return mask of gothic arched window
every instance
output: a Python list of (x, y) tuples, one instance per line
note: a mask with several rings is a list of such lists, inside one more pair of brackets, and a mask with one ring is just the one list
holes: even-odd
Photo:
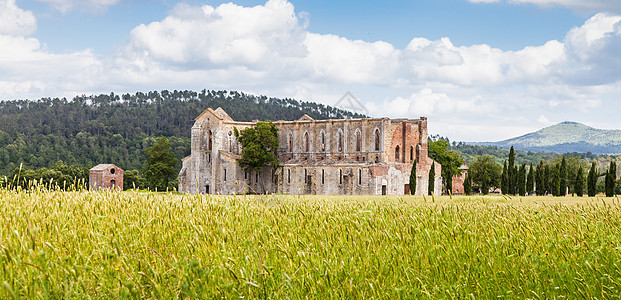
[(395, 160), (399, 160), (400, 152), (400, 147), (397, 145), (395, 149)]

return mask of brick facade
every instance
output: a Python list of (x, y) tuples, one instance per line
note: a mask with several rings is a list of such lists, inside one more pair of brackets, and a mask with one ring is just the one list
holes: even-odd
[[(255, 126), (255, 122), (235, 122), (220, 108), (214, 110), (209, 108), (196, 118), (192, 131), (192, 154), (183, 159), (183, 166), (179, 175), (179, 191), (191, 193), (230, 194), (249, 192), (263, 193), (316, 194), (376, 194), (403, 195), (407, 190), (412, 162), (417, 159), (417, 194), (427, 194), (428, 173), (433, 160), (427, 156), (427, 119), (399, 119), (377, 118), (326, 120), (315, 120), (306, 115), (296, 121), (278, 121), (274, 123), (279, 132), (278, 158), (283, 167), (276, 170), (266, 169), (259, 174), (247, 174), (236, 164), (242, 150), (233, 133), (234, 128), (240, 130)], [(441, 192), (440, 164), (436, 163), (435, 193)]]
[(123, 190), (123, 175), (124, 171), (120, 168), (112, 164), (99, 164), (89, 170), (89, 185), (91, 190), (108, 189), (116, 189)]

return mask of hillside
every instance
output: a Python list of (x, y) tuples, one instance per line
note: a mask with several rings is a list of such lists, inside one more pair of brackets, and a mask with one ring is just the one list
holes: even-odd
[(363, 117), (357, 114), (316, 103), (249, 95), (240, 92), (204, 90), (200, 92), (188, 91), (167, 91), (118, 95), (76, 96), (72, 100), (47, 98), (34, 100), (0, 101), (0, 175), (8, 175), (22, 163), (29, 169), (55, 166), (57, 161), (89, 168), (100, 163), (113, 163), (126, 170), (142, 168), (145, 160), (145, 149), (151, 146), (157, 136), (168, 136), (178, 159), (182, 158), (189, 154), (190, 144), (190, 129), (196, 116), (209, 107), (222, 107), (234, 119), (239, 121), (264, 120), (294, 120), (306, 113), (316, 119)]
[(606, 130), (593, 128), (580, 123), (570, 122), (563, 122), (522, 136), (502, 141), (490, 143), (480, 143), (486, 145), (497, 146), (501, 148), (509, 148), (513, 146), (517, 149), (528, 151), (539, 152), (570, 153), (572, 152), (585, 153), (589, 152), (599, 154), (614, 154), (621, 153), (621, 130)]

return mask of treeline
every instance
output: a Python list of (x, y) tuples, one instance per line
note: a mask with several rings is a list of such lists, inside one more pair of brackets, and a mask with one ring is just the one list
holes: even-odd
[(154, 144), (157, 137), (168, 137), (172, 151), (178, 159), (188, 156), (190, 149), (190, 129), (196, 117), (208, 107), (222, 107), (234, 120), (249, 121), (254, 119), (289, 120), (298, 119), (305, 113), (316, 119), (362, 117), (361, 115), (316, 103), (251, 95), (232, 91), (167, 91), (145, 93), (78, 96), (71, 99), (45, 98), (34, 101), (28, 100), (0, 101), (0, 175), (11, 176), (20, 165), (31, 170), (53, 169), (57, 162), (82, 168), (89, 168), (100, 163), (112, 163), (126, 170), (139, 170), (144, 167), (146, 161), (145, 150)]
[(516, 165), (516, 152), (512, 146), (508, 154), (508, 160), (504, 161), (502, 166), (496, 162), (494, 157), (487, 155), (478, 156), (470, 165), (466, 185), (486, 195), (490, 190), (496, 192), (509, 195), (549, 195), (558, 196), (573, 195), (582, 196), (586, 194), (593, 197), (598, 193), (603, 193), (610, 198), (617, 194), (621, 194), (621, 182), (617, 175), (616, 160), (611, 160), (606, 168), (598, 168), (596, 161), (592, 161), (589, 169), (586, 160), (576, 155), (558, 155), (552, 159), (539, 161), (537, 165), (523, 163)]

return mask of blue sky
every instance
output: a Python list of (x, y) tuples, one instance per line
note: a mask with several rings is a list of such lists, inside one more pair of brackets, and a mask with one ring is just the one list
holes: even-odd
[(0, 0), (0, 99), (36, 99), (42, 97), (71, 97), (77, 94), (116, 93), (169, 89), (227, 89), (334, 104), (347, 92), (354, 94), (373, 116), (429, 118), (430, 133), (438, 133), (454, 140), (491, 141), (513, 137), (565, 120), (577, 121), (601, 128), (620, 128), (621, 60), (621, 5), (611, 1), (539, 0), (304, 1), (286, 0), (254, 1), (91, 0)]

